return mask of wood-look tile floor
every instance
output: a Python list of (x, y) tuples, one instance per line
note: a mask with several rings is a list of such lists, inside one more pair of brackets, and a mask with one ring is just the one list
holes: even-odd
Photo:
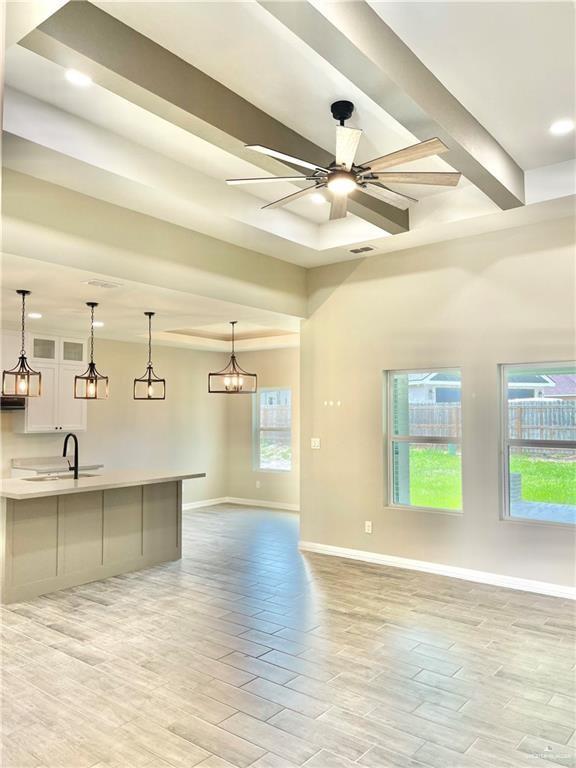
[(63, 591), (2, 609), (3, 665), (2, 768), (188, 768), (195, 765), (204, 768), (359, 768), (541, 768), (575, 764), (574, 610), (568, 601), (318, 555), (299, 555), (297, 548), (297, 518), (291, 514), (223, 507), (185, 513), (185, 547), (182, 561)]

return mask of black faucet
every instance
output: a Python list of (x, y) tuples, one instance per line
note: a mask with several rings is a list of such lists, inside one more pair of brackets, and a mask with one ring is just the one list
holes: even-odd
[(67, 452), (68, 442), (69, 438), (72, 438), (74, 442), (74, 466), (70, 467), (70, 471), (74, 471), (74, 479), (78, 479), (79, 461), (78, 445), (78, 441), (77, 436), (73, 433), (68, 433), (65, 437), (64, 445), (63, 450), (63, 457), (67, 457)]

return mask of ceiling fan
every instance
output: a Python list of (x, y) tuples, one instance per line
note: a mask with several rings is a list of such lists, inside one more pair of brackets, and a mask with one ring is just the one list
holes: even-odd
[(262, 208), (278, 208), (315, 192), (321, 193), (326, 189), (331, 195), (330, 220), (345, 218), (347, 211), (347, 196), (358, 188), (397, 207), (405, 209), (416, 199), (390, 189), (389, 184), (418, 184), (446, 186), (457, 186), (462, 174), (455, 172), (397, 172), (386, 170), (398, 165), (444, 153), (449, 150), (439, 138), (433, 138), (360, 164), (355, 164), (354, 160), (362, 132), (358, 129), (346, 127), (344, 123), (350, 118), (355, 107), (350, 101), (336, 101), (331, 106), (332, 116), (340, 122), (336, 129), (336, 157), (327, 167), (314, 164), (261, 145), (249, 145), (245, 148), (309, 170), (308, 175), (255, 178), (233, 179), (226, 180), (229, 185), (278, 182), (311, 181), (312, 185), (266, 205)]

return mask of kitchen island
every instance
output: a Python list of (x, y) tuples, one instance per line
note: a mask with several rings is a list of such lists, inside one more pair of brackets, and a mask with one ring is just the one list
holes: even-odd
[(132, 470), (80, 476), (77, 480), (67, 477), (51, 478), (35, 477), (0, 480), (0, 555), (2, 559), (0, 599), (2, 603), (25, 600), (57, 590), (181, 558), (181, 536), (182, 480), (206, 477), (204, 473), (184, 474)]

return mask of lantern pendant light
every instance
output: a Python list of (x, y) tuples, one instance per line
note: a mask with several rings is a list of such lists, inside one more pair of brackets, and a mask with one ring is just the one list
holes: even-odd
[(165, 400), (166, 383), (164, 379), (158, 377), (155, 373), (153, 368), (151, 350), (151, 322), (155, 312), (146, 312), (144, 313), (148, 318), (148, 361), (145, 373), (141, 378), (135, 378), (134, 383), (133, 398), (136, 400)]
[(94, 347), (94, 309), (99, 305), (94, 302), (87, 302), (86, 305), (90, 308), (91, 314), (90, 337), (90, 360), (87, 370), (81, 375), (75, 376), (74, 383), (74, 398), (91, 400), (96, 399), (104, 399), (108, 398), (109, 390), (109, 379), (98, 372), (94, 363), (93, 357)]
[(8, 397), (39, 397), (41, 394), (41, 373), (33, 370), (28, 363), (25, 348), (25, 308), (26, 296), (30, 295), (30, 291), (21, 289), (15, 292), (21, 296), (21, 349), (17, 364), (14, 368), (3, 371), (2, 382), (2, 395)]
[(249, 394), (257, 392), (257, 375), (243, 370), (237, 363), (235, 353), (235, 326), (237, 321), (231, 321), (232, 331), (231, 341), (232, 345), (232, 351), (229, 363), (225, 368), (220, 371), (209, 374), (209, 385), (208, 389), (209, 393), (242, 394)]

